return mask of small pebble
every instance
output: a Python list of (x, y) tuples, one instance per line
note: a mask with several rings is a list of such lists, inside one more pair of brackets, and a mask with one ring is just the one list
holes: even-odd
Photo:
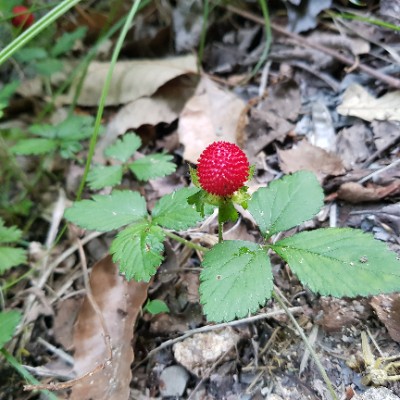
[(160, 393), (162, 397), (178, 397), (182, 396), (186, 388), (187, 383), (189, 379), (189, 375), (187, 371), (181, 366), (176, 365), (165, 368), (160, 375), (159, 384)]

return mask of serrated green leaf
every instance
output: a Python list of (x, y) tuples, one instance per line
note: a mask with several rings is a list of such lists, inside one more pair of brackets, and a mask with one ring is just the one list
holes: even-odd
[(88, 175), (87, 179), (89, 187), (93, 190), (103, 188), (107, 186), (114, 186), (120, 183), (122, 179), (122, 165), (116, 165), (114, 166), (98, 166), (91, 169)]
[(19, 86), (21, 82), (17, 80), (16, 80), (3, 86), (0, 90), (0, 102), (5, 104), (5, 106), (7, 105), (9, 100), (11, 97), (15, 92)]
[(396, 254), (389, 251), (384, 243), (376, 240), (370, 235), (356, 229), (346, 228), (327, 228), (308, 232), (303, 232), (279, 241), (271, 247), (276, 253), (284, 259), (303, 284), (307, 285), (312, 291), (325, 295), (331, 295), (337, 297), (348, 296), (348, 297), (373, 295), (400, 291), (400, 263), (396, 258)]
[(55, 150), (57, 147), (57, 143), (53, 140), (49, 139), (35, 138), (33, 139), (24, 139), (20, 140), (17, 144), (12, 147), (11, 150), (14, 154), (23, 155), (36, 155), (45, 154)]
[(41, 137), (50, 139), (54, 139), (55, 137), (56, 130), (54, 126), (47, 124), (35, 124), (28, 127), (28, 131), (33, 134)]
[(165, 302), (161, 300), (156, 299), (150, 301), (145, 305), (144, 310), (144, 311), (148, 312), (153, 315), (156, 315), (162, 313), (167, 313), (171, 311), (169, 309)]
[(164, 249), (163, 243), (165, 236), (163, 230), (159, 227), (151, 225), (147, 220), (130, 226), (119, 233), (112, 243), (110, 251), (113, 256), (113, 261), (119, 264), (120, 272), (124, 274), (127, 280), (135, 279), (137, 281), (143, 281), (148, 282), (156, 272), (163, 259), (162, 253)]
[(0, 274), (13, 267), (26, 262), (26, 251), (21, 248), (14, 248), (10, 247), (0, 246)]
[(84, 37), (86, 33), (87, 29), (86, 27), (80, 27), (72, 32), (67, 32), (63, 34), (60, 38), (58, 38), (54, 46), (50, 51), (51, 57), (56, 57), (67, 52), (72, 49), (76, 41)]
[(0, 312), (0, 349), (3, 348), (6, 343), (11, 340), (17, 326), (21, 322), (22, 315), (19, 311), (13, 310), (12, 311)]
[(254, 218), (263, 234), (268, 237), (276, 233), (287, 230), (313, 217), (322, 208), (324, 195), (321, 187), (316, 177), (313, 173), (306, 171), (300, 171), (292, 175), (285, 176), (284, 178), (271, 182), (267, 188), (261, 188), (254, 193), (248, 203), (248, 210)]
[(225, 241), (216, 245), (206, 253), (202, 264), (204, 268), (200, 277), (201, 281), (199, 290), (201, 302), (208, 320), (217, 322), (228, 321), (246, 316), (250, 313), (254, 313), (270, 298), (273, 286), (273, 280), (270, 261), (266, 252), (262, 247), (252, 242), (240, 241)]
[(65, 218), (69, 221), (86, 229), (101, 231), (110, 231), (139, 220), (147, 215), (145, 199), (137, 192), (129, 191), (119, 191), (115, 190), (109, 195), (97, 195), (93, 196), (92, 200), (84, 200), (73, 203), (73, 206), (65, 211)]
[(58, 145), (60, 150), (60, 154), (62, 158), (66, 159), (70, 159), (71, 158), (78, 152), (83, 149), (83, 147), (81, 143), (77, 141), (69, 141), (71, 140), (66, 141), (62, 141), (58, 138)]
[(121, 139), (119, 139), (112, 145), (105, 150), (105, 156), (113, 158), (119, 160), (124, 163), (138, 150), (141, 145), (141, 140), (139, 136), (133, 133), (129, 133), (124, 135)]
[(4, 221), (0, 216), (0, 243), (12, 243), (17, 241), (21, 238), (22, 232), (21, 230), (14, 226), (8, 227), (5, 226)]
[(230, 221), (235, 222), (237, 221), (238, 217), (238, 213), (235, 208), (232, 202), (233, 201), (228, 200), (220, 203), (219, 208), (219, 213), (218, 220), (223, 223)]
[(129, 165), (130, 170), (134, 173), (139, 180), (146, 181), (150, 179), (160, 178), (172, 173), (176, 170), (176, 165), (170, 161), (174, 158), (168, 154), (151, 154), (137, 160), (130, 164)]
[(196, 188), (182, 188), (168, 195), (163, 196), (156, 204), (152, 212), (153, 222), (166, 228), (176, 230), (183, 230), (193, 226), (202, 219), (200, 213), (196, 211), (195, 205), (189, 204), (187, 200), (192, 195), (199, 190)]
[(76, 141), (86, 139), (92, 136), (93, 130), (93, 122), (94, 120), (92, 116), (84, 115), (72, 115), (53, 128), (55, 131), (55, 137), (59, 138), (63, 140)]

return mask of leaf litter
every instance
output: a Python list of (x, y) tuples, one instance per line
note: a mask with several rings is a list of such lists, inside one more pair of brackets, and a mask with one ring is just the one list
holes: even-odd
[[(118, 137), (135, 129), (142, 138), (141, 154), (168, 147), (180, 164), (172, 176), (140, 186), (130, 178), (122, 180), (121, 187), (137, 187), (151, 202), (188, 182), (186, 162), (196, 163), (199, 153), (213, 140), (227, 140), (242, 145), (256, 166), (253, 189), (284, 174), (304, 169), (314, 171), (324, 186), (326, 205), (316, 220), (302, 223), (302, 231), (317, 226), (354, 226), (370, 232), (399, 252), (399, 170), (395, 160), (399, 157), (398, 93), (395, 78), (399, 71), (387, 61), (396, 45), (395, 35), (383, 28), (335, 17), (335, 25), (326, 25), (331, 2), (293, 1), (284, 3), (290, 9), (286, 20), (284, 4), (270, 6), (274, 32), (268, 67), (240, 88), (238, 84), (257, 61), (264, 47), (263, 33), (257, 18), (247, 18), (244, 13), (254, 11), (254, 5), (247, 5), (240, 16), (232, 9), (215, 8), (209, 18), (202, 74), (198, 74), (197, 61), (191, 50), (197, 45), (201, 31), (202, 9), (199, 3), (178, 2), (176, 6), (157, 5), (147, 14), (140, 14), (142, 31), (134, 34), (124, 50), (125, 59), (118, 61), (107, 102), (106, 129), (96, 150), (99, 154)], [(55, 353), (47, 354), (38, 346), (40, 334), (64, 351), (73, 352), (75, 377), (70, 398), (157, 398), (171, 394), (187, 398), (234, 398), (246, 396), (271, 399), (329, 398), (312, 363), (297, 376), (304, 350), (298, 338), (287, 326), (287, 319), (281, 316), (243, 324), (248, 329), (228, 328), (235, 338), (228, 352), (210, 362), (203, 353), (214, 346), (184, 339), (185, 333), (205, 324), (198, 298), (199, 262), (202, 255), (165, 243), (168, 256), (150, 285), (124, 281), (109, 256), (95, 263), (110, 247), (109, 237), (96, 235), (89, 237), (85, 249), (92, 264), (90, 286), (100, 310), (94, 311), (87, 297), (82, 301), (82, 280), (75, 246), (66, 241), (73, 253), (58, 264), (49, 259), (50, 271), (37, 288), (34, 278), (19, 294), (15, 288), (6, 295), (6, 304), (12, 302), (14, 293), (20, 300), (28, 293), (38, 300), (25, 320), (33, 322), (28, 349), (38, 362), (59, 360)], [(360, 370), (351, 370), (342, 359), (361, 354), (360, 331), (369, 328), (384, 353), (398, 354), (398, 294), (369, 299), (339, 300), (311, 295), (297, 280), (287, 266), (272, 258), (274, 277), (290, 303), (303, 311), (297, 318), (309, 335), (317, 323), (320, 327), (314, 345), (328, 373), (348, 399), (387, 399), (400, 394), (399, 384), (390, 383), (387, 392), (362, 387)], [(106, 52), (90, 64), (76, 110), (90, 114), (97, 105), (109, 63), (101, 60)], [(77, 8), (77, 22), (89, 26), (91, 38), (95, 37), (108, 18), (97, 10)], [(238, 224), (228, 226), (229, 238), (261, 239), (243, 209)], [(185, 233), (192, 239), (214, 244), (216, 221), (212, 216), (200, 226)], [(147, 298), (164, 300), (171, 312), (154, 316), (139, 312)], [(155, 32), (167, 32), (172, 20), (175, 51), (168, 51), (168, 35), (158, 42)], [(65, 181), (72, 181), (82, 170), (80, 164), (70, 164)], [(148, 58), (150, 37), (159, 54), (168, 54), (167, 58)], [(40, 183), (40, 191), (49, 191), (60, 182), (49, 180)], [(165, 392), (167, 384), (179, 375), (183, 384)], [(38, 233), (48, 225), (45, 218), (34, 223)], [(391, 15), (388, 2), (381, 1), (382, 15)], [(307, 37), (284, 31), (287, 23), (295, 32), (308, 31)], [(218, 342), (225, 338), (222, 333), (215, 332), (209, 337)], [(74, 92), (74, 86), (62, 102), (70, 105)], [(146, 52), (147, 59), (134, 59), (135, 52)], [(72, 336), (72, 308), (78, 315)], [(46, 240), (37, 233), (30, 235), (40, 244)], [(63, 256), (64, 247), (57, 245), (54, 254)], [(175, 350), (186, 347), (184, 360)], [(70, 184), (68, 195), (73, 200), (74, 185)], [(48, 320), (54, 321), (53, 331), (45, 326)], [(264, 311), (268, 312), (275, 306), (268, 302)], [(43, 96), (43, 84), (34, 95)], [(174, 347), (167, 342), (178, 339)]]

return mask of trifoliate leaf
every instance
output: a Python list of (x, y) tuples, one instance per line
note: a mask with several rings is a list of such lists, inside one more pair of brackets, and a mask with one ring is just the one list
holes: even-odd
[(20, 140), (17, 144), (12, 147), (11, 150), (14, 154), (27, 155), (36, 155), (45, 154), (55, 150), (57, 148), (57, 144), (54, 140), (41, 138), (37, 138), (35, 139), (24, 139)]
[(22, 232), (21, 230), (14, 226), (8, 227), (5, 226), (4, 221), (0, 216), (0, 243), (12, 243), (17, 241), (21, 238)]
[(373, 295), (400, 291), (400, 263), (396, 258), (396, 254), (389, 251), (384, 243), (373, 239), (372, 235), (364, 233), (360, 230), (347, 228), (328, 228), (307, 232), (303, 232), (279, 241), (270, 247), (284, 259), (303, 284), (307, 285), (312, 291), (325, 295), (331, 295), (337, 297), (348, 296), (348, 297)]
[(145, 311), (149, 312), (150, 314), (155, 315), (162, 313), (167, 313), (170, 311), (168, 307), (165, 302), (161, 300), (156, 299), (150, 301), (145, 305), (144, 310)]
[(193, 226), (201, 220), (202, 218), (199, 212), (197, 212), (195, 206), (188, 203), (187, 199), (197, 191), (197, 188), (182, 188), (168, 195), (163, 196), (156, 204), (152, 212), (153, 222), (166, 228), (176, 230), (183, 230)]
[(301, 171), (285, 177), (284, 178), (271, 182), (267, 188), (261, 188), (254, 193), (248, 203), (248, 210), (254, 218), (263, 234), (268, 237), (274, 234), (291, 228), (313, 217), (322, 208), (324, 195), (321, 187), (313, 173), (306, 171)]
[(65, 211), (65, 217), (68, 221), (72, 222), (81, 227), (88, 229), (100, 231), (109, 231), (118, 228), (136, 221), (144, 217), (147, 213), (145, 199), (139, 193), (131, 191), (114, 191), (109, 195), (97, 195), (93, 196), (92, 200), (84, 200), (73, 203), (73, 206)]
[(163, 243), (165, 236), (163, 230), (159, 227), (151, 225), (147, 220), (130, 226), (119, 233), (112, 243), (110, 251), (113, 256), (113, 261), (119, 264), (120, 272), (124, 274), (127, 280), (135, 279), (137, 281), (144, 281), (148, 282), (156, 272), (163, 259), (162, 254), (164, 247)]
[(141, 140), (139, 136), (133, 133), (129, 133), (124, 135), (121, 139), (119, 139), (112, 145), (105, 150), (105, 156), (113, 158), (119, 160), (124, 163), (138, 150), (141, 145)]
[(9, 341), (10, 341), (18, 324), (21, 321), (22, 315), (20, 312), (13, 310), (12, 311), (0, 312), (0, 349)]
[(11, 248), (13, 247), (0, 246), (0, 274), (13, 267), (26, 262), (26, 251), (21, 248)]
[(207, 319), (215, 322), (230, 321), (236, 318), (244, 317), (255, 312), (270, 298), (273, 286), (271, 266), (267, 253), (262, 247), (251, 242), (241, 241), (225, 241), (216, 245), (206, 253), (202, 264), (204, 268), (201, 274), (200, 296)]
[(168, 154), (151, 154), (137, 160), (130, 164), (129, 165), (130, 170), (134, 173), (139, 180), (145, 181), (165, 176), (172, 173), (176, 170), (176, 165), (170, 161), (174, 158)]
[(93, 190), (99, 189), (103, 188), (107, 186), (114, 186), (120, 183), (122, 179), (122, 166), (118, 165), (112, 166), (98, 166), (91, 169), (88, 175), (87, 179), (89, 187)]

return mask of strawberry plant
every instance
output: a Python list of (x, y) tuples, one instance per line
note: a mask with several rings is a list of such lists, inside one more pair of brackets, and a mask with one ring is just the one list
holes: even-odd
[(105, 149), (105, 155), (119, 163), (107, 166), (100, 165), (93, 167), (88, 174), (88, 184), (91, 189), (100, 189), (109, 186), (114, 186), (121, 183), (123, 174), (129, 170), (135, 175), (137, 179), (144, 181), (165, 176), (175, 171), (176, 165), (171, 162), (173, 156), (166, 154), (153, 154), (136, 159), (134, 161), (130, 160), (134, 154), (142, 144), (140, 137), (133, 133), (123, 135), (123, 137)]
[[(323, 191), (314, 174), (307, 171), (301, 171), (274, 181), (250, 195), (244, 183), (252, 174), (245, 154), (235, 145), (224, 142), (216, 142), (205, 149), (199, 159), (197, 170), (190, 171), (194, 187), (180, 189), (161, 198), (150, 212), (147, 211), (146, 201), (138, 192), (114, 190), (110, 195), (95, 195), (92, 199), (76, 202), (65, 213), (66, 219), (84, 228), (102, 231), (109, 231), (125, 227), (116, 236), (110, 250), (122, 273), (128, 279), (149, 281), (163, 260), (164, 241), (168, 237), (205, 252), (200, 279), (200, 296), (207, 319), (214, 321), (229, 321), (256, 312), (273, 294), (273, 275), (268, 253), (274, 252), (284, 260), (304, 285), (308, 286), (313, 292), (336, 297), (370, 295), (398, 291), (400, 287), (400, 264), (395, 254), (387, 249), (384, 243), (376, 240), (369, 234), (356, 229), (344, 228), (324, 228), (296, 233), (278, 240), (281, 233), (289, 230), (314, 217), (323, 205)], [(262, 243), (237, 240), (223, 240), (223, 227), (225, 222), (237, 220), (236, 203), (249, 210), (263, 237)], [(219, 211), (219, 243), (210, 249), (195, 244), (181, 237), (186, 230), (199, 222), (216, 207)]]

